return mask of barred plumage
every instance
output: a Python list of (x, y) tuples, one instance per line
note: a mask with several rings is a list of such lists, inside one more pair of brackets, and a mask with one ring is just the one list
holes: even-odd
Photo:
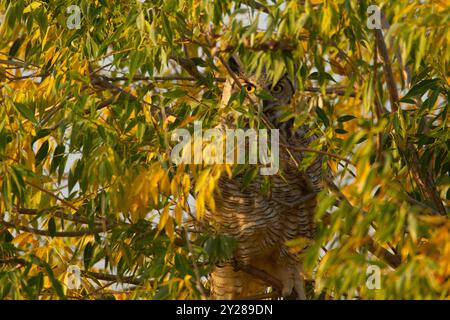
[[(216, 212), (206, 212), (206, 219), (220, 232), (234, 237), (237, 241), (234, 260), (215, 267), (211, 275), (211, 294), (213, 299), (238, 299), (265, 293), (270, 284), (239, 269), (239, 265), (250, 266), (264, 271), (281, 282), (283, 296), (290, 295), (294, 288), (298, 298), (304, 299), (305, 295), (301, 267), (297, 256), (291, 252), (285, 244), (287, 240), (303, 237), (310, 239), (314, 237), (315, 228), (313, 219), (316, 202), (315, 194), (320, 190), (322, 160), (319, 155), (305, 173), (300, 172), (295, 162), (286, 150), (280, 148), (280, 170), (278, 174), (270, 177), (271, 192), (261, 192), (263, 177), (258, 176), (242, 191), (243, 175), (231, 179), (224, 175), (219, 179), (218, 190), (215, 196), (216, 204)], [(277, 123), (277, 111), (272, 111), (274, 105), (285, 103), (293, 96), (294, 89), (291, 81), (291, 91), (283, 94), (280, 99), (264, 103), (265, 113), (285, 137), (290, 146), (306, 147), (317, 137), (309, 135), (308, 126), (303, 126), (295, 132), (291, 132), (292, 123)], [(298, 159), (302, 159), (303, 153), (291, 151)]]

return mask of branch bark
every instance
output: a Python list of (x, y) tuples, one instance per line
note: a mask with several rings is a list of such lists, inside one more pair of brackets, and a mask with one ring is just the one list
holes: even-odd
[[(15, 213), (23, 215), (38, 215), (44, 212), (53, 216), (66, 220), (86, 225), (89, 224), (89, 221), (83, 217), (71, 214), (68, 214), (62, 211), (58, 208), (47, 209), (41, 210), (26, 208), (18, 208), (16, 207), (13, 209)], [(108, 227), (113, 227), (117, 225), (117, 223), (109, 221), (105, 221)], [(94, 224), (101, 226), (105, 222), (102, 220), (94, 220)]]
[(304, 152), (315, 153), (328, 156), (332, 158), (335, 158), (345, 162), (348, 164), (354, 165), (353, 164), (350, 160), (349, 160), (341, 156), (324, 151), (312, 149), (310, 148), (298, 147), (286, 145), (282, 143), (280, 143), (280, 145), (287, 148), (295, 151)]
[(238, 270), (241, 270), (252, 276), (265, 282), (271, 286), (273, 287), (274, 291), (278, 293), (278, 294), (281, 293), (282, 289), (282, 285), (280, 281), (263, 270), (257, 268), (253, 266), (249, 266), (243, 265), (238, 267)]
[(122, 276), (111, 274), (102, 273), (89, 271), (81, 271), (81, 274), (87, 277), (99, 280), (108, 281), (118, 282), (123, 283), (127, 283), (135, 285), (141, 285), (145, 282), (143, 280), (135, 277), (127, 276)]
[(384, 39), (382, 31), (378, 29), (375, 29), (375, 36), (377, 47), (380, 53), (381, 58), (383, 63), (383, 67), (385, 75), (385, 79), (388, 87), (390, 98), (391, 107), (394, 112), (398, 110), (398, 104), (399, 98), (397, 89), (393, 74), (390, 60), (387, 48)]
[(59, 201), (66, 206), (76, 211), (79, 209), (64, 199), (58, 196), (52, 192), (28, 180), (26, 180), (25, 183), (31, 186), (36, 189), (40, 190), (40, 191), (45, 193), (49, 195)]
[[(411, 143), (407, 141), (406, 148), (401, 147), (401, 143), (399, 146), (400, 151), (405, 154), (409, 153), (411, 162), (410, 166), (413, 177), (415, 181), (424, 195), (433, 202), (440, 215), (447, 216), (447, 213), (438, 192), (432, 177), (429, 172), (422, 170), (420, 165), (418, 149)], [(382, 31), (376, 28), (375, 33), (376, 42), (383, 64), (384, 71), (393, 113), (397, 111), (399, 106), (399, 97), (393, 74), (388, 52)]]
[(16, 264), (25, 265), (26, 263), (27, 262), (23, 259), (19, 258), (10, 258), (6, 259), (0, 259), (0, 265), (5, 264)]
[[(95, 228), (92, 230), (87, 229), (75, 231), (58, 231), (51, 235), (48, 231), (20, 225), (17, 225), (8, 221), (0, 220), (0, 224), (1, 224), (9, 228), (12, 228), (31, 233), (43, 236), (56, 237), (79, 237), (87, 235), (91, 235), (100, 233), (105, 232), (103, 228)], [(111, 227), (107, 229), (107, 231), (111, 229)]]

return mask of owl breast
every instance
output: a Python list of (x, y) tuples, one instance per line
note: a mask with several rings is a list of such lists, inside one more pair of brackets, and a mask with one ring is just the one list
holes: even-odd
[[(243, 263), (249, 263), (253, 258), (277, 252), (281, 254), (285, 253), (285, 241), (301, 237), (312, 238), (314, 234), (314, 209), (316, 202), (314, 194), (314, 185), (305, 180), (319, 181), (320, 169), (320, 159), (317, 159), (311, 168), (317, 171), (301, 173), (286, 150), (280, 150), (280, 172), (276, 175), (263, 177), (258, 175), (247, 187), (243, 188), (243, 176), (239, 175), (230, 179), (224, 174), (219, 180), (218, 189), (215, 195), (216, 205), (216, 212), (207, 212), (206, 218), (219, 232), (232, 236), (237, 240), (237, 244), (234, 258)], [(268, 179), (269, 191), (263, 191), (263, 185), (268, 183), (263, 179)], [(296, 154), (301, 160), (301, 153)], [(298, 142), (306, 142), (299, 138)]]

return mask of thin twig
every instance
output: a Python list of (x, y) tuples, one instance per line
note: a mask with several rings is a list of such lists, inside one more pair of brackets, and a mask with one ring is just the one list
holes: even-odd
[[(82, 217), (70, 214), (65, 213), (57, 209), (53, 212), (49, 209), (40, 210), (27, 208), (18, 208), (16, 207), (13, 209), (15, 213), (23, 215), (38, 215), (42, 213), (46, 212), (54, 216), (58, 217), (62, 219), (71, 221), (83, 224), (90, 224), (87, 220)], [(95, 221), (93, 222), (98, 224), (101, 222)]]
[[(401, 264), (401, 258), (397, 255), (393, 254), (386, 249), (376, 243), (373, 239), (369, 238), (366, 243), (369, 252), (370, 252), (379, 259), (387, 264), (394, 269), (398, 268)], [(322, 221), (326, 224), (330, 224), (331, 220), (331, 214), (327, 213), (323, 218)]]
[[(202, 298), (206, 297), (203, 287), (200, 280), (200, 274), (196, 261), (193, 261), (193, 267), (195, 278), (196, 287), (199, 291), (202, 297)], [(189, 236), (188, 229), (184, 227), (186, 239), (186, 243), (188, 250), (190, 254), (193, 254), (192, 246), (189, 240)]]
[(145, 282), (143, 280), (135, 277), (125, 276), (95, 272), (82, 270), (81, 274), (87, 277), (105, 281), (113, 281), (117, 283), (127, 283), (137, 285), (141, 285)]
[(87, 229), (75, 231), (62, 231), (56, 232), (52, 234), (48, 231), (32, 228), (27, 226), (17, 225), (13, 223), (2, 220), (0, 220), (0, 223), (9, 228), (12, 228), (38, 235), (52, 237), (81, 237), (87, 235), (91, 235), (100, 233), (104, 232), (103, 228), (96, 228), (92, 230)]
[(390, 96), (391, 107), (394, 112), (398, 110), (398, 103), (399, 99), (398, 92), (396, 86), (390, 60), (387, 48), (384, 39), (382, 31), (378, 29), (375, 29), (375, 36), (377, 47), (379, 51), (383, 64), (384, 71), (387, 85)]
[(23, 259), (19, 258), (9, 258), (5, 259), (0, 259), (0, 265), (3, 264), (14, 264), (25, 265), (26, 263), (27, 262)]
[(295, 151), (304, 152), (316, 153), (319, 154), (329, 156), (329, 157), (338, 159), (352, 165), (354, 165), (351, 161), (341, 156), (324, 151), (312, 149), (310, 148), (299, 147), (287, 145), (280, 143), (282, 146), (290, 149)]
[(265, 282), (269, 285), (275, 290), (273, 291), (281, 292), (282, 290), (282, 284), (279, 280), (263, 270), (250, 265), (240, 265), (237, 270), (241, 270), (250, 275)]
[(47, 194), (56, 199), (66, 206), (76, 211), (78, 211), (78, 208), (73, 205), (69, 202), (60, 197), (52, 192), (28, 180), (25, 180), (25, 183)]
[[(420, 164), (418, 151), (412, 143), (408, 142), (406, 148), (400, 147), (400, 151), (404, 154), (409, 153), (410, 157), (410, 162), (411, 172), (415, 181), (424, 195), (432, 201), (436, 207), (437, 211), (443, 216), (447, 216), (446, 210), (443, 204), (432, 177), (428, 172), (422, 170)], [(399, 97), (392, 70), (385, 41), (384, 42), (383, 34), (381, 30), (376, 29), (375, 32), (377, 47), (380, 53), (383, 63), (384, 70), (393, 112), (398, 111), (399, 101)], [(400, 142), (398, 145), (401, 146)]]

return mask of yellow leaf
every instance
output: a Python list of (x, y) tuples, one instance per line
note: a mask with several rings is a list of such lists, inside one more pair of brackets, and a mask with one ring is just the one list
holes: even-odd
[(123, 292), (121, 293), (113, 294), (116, 300), (126, 300), (128, 299), (127, 295), (128, 294)]
[(200, 219), (203, 217), (205, 210), (205, 202), (204, 193), (202, 192), (198, 194), (196, 200), (196, 208), (197, 218)]
[(173, 219), (170, 217), (169, 217), (165, 225), (165, 228), (164, 228), (167, 235), (170, 239), (172, 242), (174, 239), (174, 234), (175, 236), (174, 229)]
[(172, 115), (169, 115), (166, 120), (168, 123), (172, 123), (176, 121), (176, 117)]
[(179, 186), (178, 188), (179, 182), (179, 176), (177, 175), (171, 180), (170, 185), (170, 194), (174, 196), (178, 196), (179, 192)]
[(23, 13), (28, 13), (40, 7), (41, 5), (42, 7), (42, 3), (37, 1), (34, 1), (23, 10)]
[(158, 225), (158, 229), (159, 231), (163, 229), (165, 226), (169, 218), (169, 206), (165, 206), (167, 207), (164, 207), (163, 211), (160, 217), (160, 220)]
[(146, 172), (142, 170), (135, 179), (133, 183), (133, 194), (139, 194), (141, 193), (145, 182), (146, 182), (147, 178)]
[(200, 174), (197, 180), (196, 179), (195, 192), (199, 192), (199, 190), (201, 190), (205, 184), (210, 174), (210, 168), (203, 170)]
[(171, 191), (171, 188), (168, 174), (166, 170), (161, 169), (162, 173), (160, 182), (159, 187), (160, 185), (160, 191), (164, 192), (165, 194), (169, 195)]
[(183, 192), (185, 197), (187, 197), (189, 195), (190, 187), (190, 178), (188, 174), (184, 174), (182, 180)]
[[(144, 97), (144, 101), (150, 105), (151, 103), (152, 105), (152, 96), (150, 94), (146, 94)], [(147, 109), (144, 110), (148, 111)]]
[(17, 244), (19, 248), (20, 247), (23, 247), (25, 243), (26, 244), (30, 242), (30, 241), (33, 237), (33, 235), (29, 233), (22, 233), (18, 235), (12, 240), (12, 241), (13, 244)]
[(215, 180), (211, 179), (210, 179), (207, 187), (205, 193), (206, 193), (206, 197), (205, 198), (209, 208), (210, 209), (214, 212), (215, 210), (215, 201), (213, 196), (213, 192), (215, 187)]
[(140, 204), (139, 199), (134, 198), (133, 200), (134, 200), (130, 205), (130, 216), (133, 223), (135, 223), (138, 221), (139, 217), (139, 212)]
[(174, 210), (175, 216), (175, 220), (177, 224), (181, 224), (182, 220), (182, 214), (183, 212), (181, 207), (181, 203), (179, 202), (177, 202), (177, 203)]
[(185, 127), (188, 124), (193, 121), (197, 119), (197, 117), (195, 116), (191, 116), (182, 121), (178, 127), (179, 128)]

